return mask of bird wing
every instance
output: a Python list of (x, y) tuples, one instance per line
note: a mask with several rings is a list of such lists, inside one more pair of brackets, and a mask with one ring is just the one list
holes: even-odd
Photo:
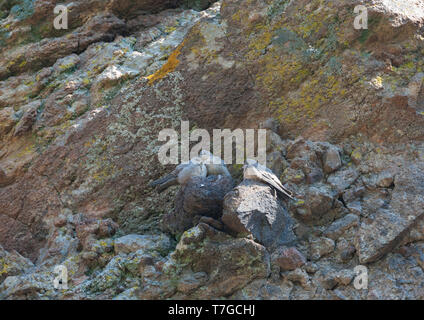
[(165, 183), (171, 180), (175, 180), (176, 179), (178, 175), (173, 172), (171, 172), (171, 173), (154, 181), (149, 183), (150, 188), (151, 187), (154, 187)]
[(203, 164), (192, 164), (192, 165), (185, 167), (178, 175), (178, 183), (182, 185), (186, 183), (193, 177), (206, 177), (207, 175), (207, 169), (205, 165)]
[(285, 188), (281, 182), (272, 171), (268, 170), (261, 170), (257, 168), (254, 168), (258, 177), (259, 178), (263, 181), (274, 187), (276, 189), (288, 197), (293, 200), (294, 198), (293, 193), (286, 188)]
[(149, 182), (149, 186), (154, 187), (159, 185), (164, 184), (172, 180), (176, 180), (179, 174), (179, 173), (191, 164), (190, 162), (187, 162), (179, 164), (171, 173), (170, 173), (165, 176), (158, 179), (150, 183)]

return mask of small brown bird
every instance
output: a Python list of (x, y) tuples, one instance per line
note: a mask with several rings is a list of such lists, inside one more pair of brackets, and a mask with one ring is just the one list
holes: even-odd
[(244, 179), (249, 180), (254, 180), (266, 183), (284, 195), (293, 200), (295, 200), (293, 193), (286, 188), (272, 171), (266, 167), (260, 164), (255, 160), (247, 159), (243, 167), (244, 171)]

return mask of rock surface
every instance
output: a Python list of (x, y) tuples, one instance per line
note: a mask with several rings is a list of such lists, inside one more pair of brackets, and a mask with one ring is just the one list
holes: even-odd
[(206, 294), (212, 297), (226, 296), (233, 293), (237, 290), (242, 288), (254, 279), (267, 277), (269, 273), (269, 256), (265, 248), (259, 244), (251, 240), (245, 239), (235, 239), (223, 233), (217, 231), (203, 224), (201, 224), (185, 232), (172, 256), (177, 263), (190, 267), (195, 272), (206, 272), (209, 276), (209, 282), (205, 293), (199, 293), (201, 297)]
[(278, 265), (282, 271), (294, 270), (301, 267), (306, 263), (306, 259), (297, 249), (293, 247), (289, 248), (283, 247), (279, 247), (272, 255), (272, 263)]
[(185, 231), (194, 226), (195, 218), (204, 216), (216, 219), (220, 219), (222, 214), (224, 197), (233, 187), (234, 183), (231, 178), (222, 176), (209, 176), (205, 178), (195, 177), (188, 183), (177, 193), (176, 198), (175, 207), (172, 212), (164, 216), (162, 223), (164, 230), (174, 234), (181, 234)]
[(262, 183), (249, 180), (245, 180), (232, 191), (227, 194), (224, 199), (222, 220), (226, 227), (236, 234), (246, 235), (250, 234), (260, 243), (271, 250), (281, 245), (287, 245), (291, 243), (295, 240), (292, 230), (293, 226), (293, 220), (288, 214), (286, 207), (281, 199), (278, 198), (276, 192), (269, 186)]
[(423, 166), (411, 165), (413, 166), (403, 167), (397, 175), (395, 181), (395, 186), (387, 209), (381, 209), (368, 219), (371, 222), (363, 221), (359, 229), (356, 241), (356, 246), (361, 263), (368, 263), (376, 261), (383, 255), (392, 250), (420, 220), (424, 218), (424, 182)]
[[(70, 3), (69, 29), (57, 30), (53, 27), (55, 0), (33, 1), (14, 0), (0, 3), (0, 246), (0, 299), (339, 299), (424, 299), (423, 278), (424, 231), (423, 216), (424, 129), (423, 50), (422, 28), (424, 21), (423, 0), (265, 1), (254, 0), (184, 1), (75, 0)], [(190, 120), (190, 129), (244, 128), (267, 128), (268, 165), (296, 195), (296, 201), (280, 203), (265, 186), (258, 186), (262, 199), (246, 191), (244, 199), (231, 192), (231, 203), (246, 203), (247, 215), (235, 205), (231, 206), (229, 226), (242, 233), (237, 237), (223, 227), (220, 199), (233, 187), (221, 186), (216, 194), (191, 191), (185, 196), (174, 187), (159, 195), (149, 188), (147, 183), (171, 169), (157, 162), (158, 133), (166, 127), (179, 131), (181, 120)], [(354, 7), (358, 4), (368, 5), (369, 30), (354, 30)], [(53, 290), (54, 267), (60, 264), (68, 268), (69, 290)], [(353, 285), (354, 267), (364, 263), (368, 270), (368, 290), (356, 290)], [(169, 230), (176, 235), (176, 241), (163, 234), (161, 221), (168, 219)], [(238, 183), (241, 179), (240, 166), (228, 167)], [(287, 237), (295, 241), (286, 249), (274, 244), (286, 243)], [(293, 237), (286, 229), (288, 220), (293, 222)], [(181, 214), (169, 216), (176, 206)]]

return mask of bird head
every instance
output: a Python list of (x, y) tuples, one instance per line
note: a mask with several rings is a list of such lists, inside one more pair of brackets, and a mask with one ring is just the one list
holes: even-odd
[(202, 164), (203, 162), (203, 160), (197, 157), (193, 158), (190, 160), (191, 163), (196, 164)]
[(250, 166), (257, 166), (258, 162), (256, 160), (250, 159), (246, 159), (245, 164), (244, 163), (243, 169), (245, 169)]
[(211, 162), (213, 158), (213, 156), (209, 151), (205, 150), (201, 150), (200, 153), (200, 158), (202, 162), (207, 163)]
[(199, 154), (201, 155), (199, 156), (205, 156), (203, 155), (207, 156), (206, 155), (210, 156), (213, 154), (207, 150), (203, 149), (202, 149)]

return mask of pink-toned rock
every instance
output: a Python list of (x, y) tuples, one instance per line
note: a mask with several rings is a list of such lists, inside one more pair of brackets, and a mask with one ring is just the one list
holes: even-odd
[(281, 271), (285, 271), (294, 270), (304, 265), (306, 261), (305, 257), (294, 247), (289, 248), (285, 247), (280, 247), (272, 254), (272, 258), (273, 264), (278, 265), (281, 269)]
[(0, 137), (2, 137), (8, 133), (13, 127), (15, 124), (17, 120), (13, 118), (13, 114), (14, 112), (13, 108), (9, 107), (7, 107), (3, 109), (0, 109)]

